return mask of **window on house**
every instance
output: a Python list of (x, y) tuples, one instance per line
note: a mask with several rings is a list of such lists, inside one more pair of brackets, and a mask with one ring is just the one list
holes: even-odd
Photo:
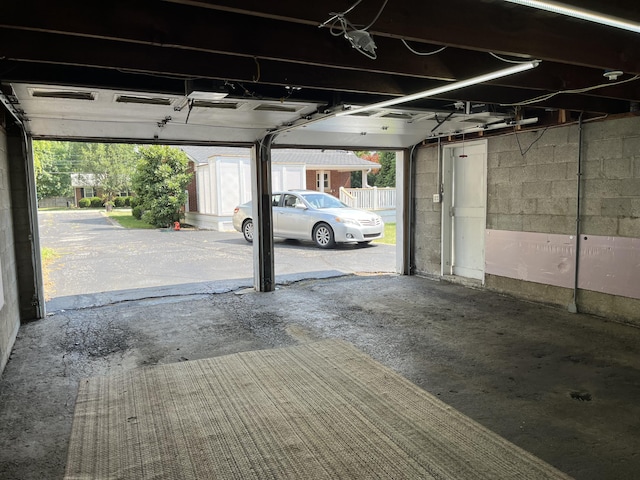
[(83, 198), (87, 198), (94, 197), (95, 195), (94, 188), (92, 187), (84, 187), (83, 190)]
[(325, 190), (326, 189), (330, 188), (330, 180), (329, 173), (327, 172), (322, 173), (318, 172), (316, 175), (316, 188), (319, 189), (323, 186)]

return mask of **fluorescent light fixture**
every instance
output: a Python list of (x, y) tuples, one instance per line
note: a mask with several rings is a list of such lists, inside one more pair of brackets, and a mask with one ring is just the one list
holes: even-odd
[(439, 95), (451, 91), (482, 83), (506, 76), (525, 71), (536, 67), (540, 62), (538, 59), (533, 61), (519, 64), (500, 70), (457, 82), (451, 83), (432, 89), (401, 97), (396, 98), (363, 107), (343, 111), (336, 114), (336, 116), (341, 116), (350, 115), (409, 102), (432, 96)]
[(575, 18), (605, 25), (630, 31), (636, 33), (640, 33), (640, 24), (631, 22), (626, 20), (593, 12), (579, 8), (573, 7), (550, 1), (526, 0), (504, 0), (508, 2), (543, 10)]

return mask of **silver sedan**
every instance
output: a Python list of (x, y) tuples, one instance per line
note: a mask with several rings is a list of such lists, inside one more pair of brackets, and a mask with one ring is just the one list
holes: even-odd
[[(350, 208), (331, 195), (315, 191), (287, 191), (272, 194), (273, 228), (274, 236), (290, 239), (313, 240), (319, 248), (331, 248), (337, 243), (354, 243), (365, 244), (384, 236), (384, 223), (379, 215), (363, 210)], [(243, 234), (248, 243), (253, 241), (253, 223), (251, 201), (235, 208), (233, 218), (234, 228)]]

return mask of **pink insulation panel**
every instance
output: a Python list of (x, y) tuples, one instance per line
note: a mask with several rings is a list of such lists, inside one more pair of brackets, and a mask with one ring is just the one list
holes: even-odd
[[(493, 230), (486, 230), (485, 272), (489, 274), (573, 289), (574, 283), (574, 256), (576, 239), (574, 235), (565, 235)], [(579, 275), (578, 288), (610, 294), (640, 299), (640, 239), (632, 238), (581, 235), (580, 242)]]
[(591, 290), (609, 294), (635, 298), (640, 298), (640, 239), (636, 238), (616, 237), (609, 237), (582, 235), (580, 241), (579, 277), (578, 286), (582, 289)]

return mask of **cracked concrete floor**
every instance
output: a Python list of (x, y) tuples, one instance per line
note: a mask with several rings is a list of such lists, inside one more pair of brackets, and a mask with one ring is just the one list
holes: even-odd
[(249, 350), (280, 347), (327, 338), (343, 338), (458, 410), (577, 479), (636, 479), (640, 470), (640, 370), (638, 359), (640, 329), (491, 293), (421, 278), (390, 275), (361, 277), (355, 276), (299, 282), (262, 295), (251, 290), (208, 295), (191, 295), (121, 302), (98, 307), (59, 311), (43, 320), (22, 326), (9, 363), (0, 380), (0, 479), (59, 479), (63, 476), (77, 385), (81, 378), (163, 363), (179, 362)]

